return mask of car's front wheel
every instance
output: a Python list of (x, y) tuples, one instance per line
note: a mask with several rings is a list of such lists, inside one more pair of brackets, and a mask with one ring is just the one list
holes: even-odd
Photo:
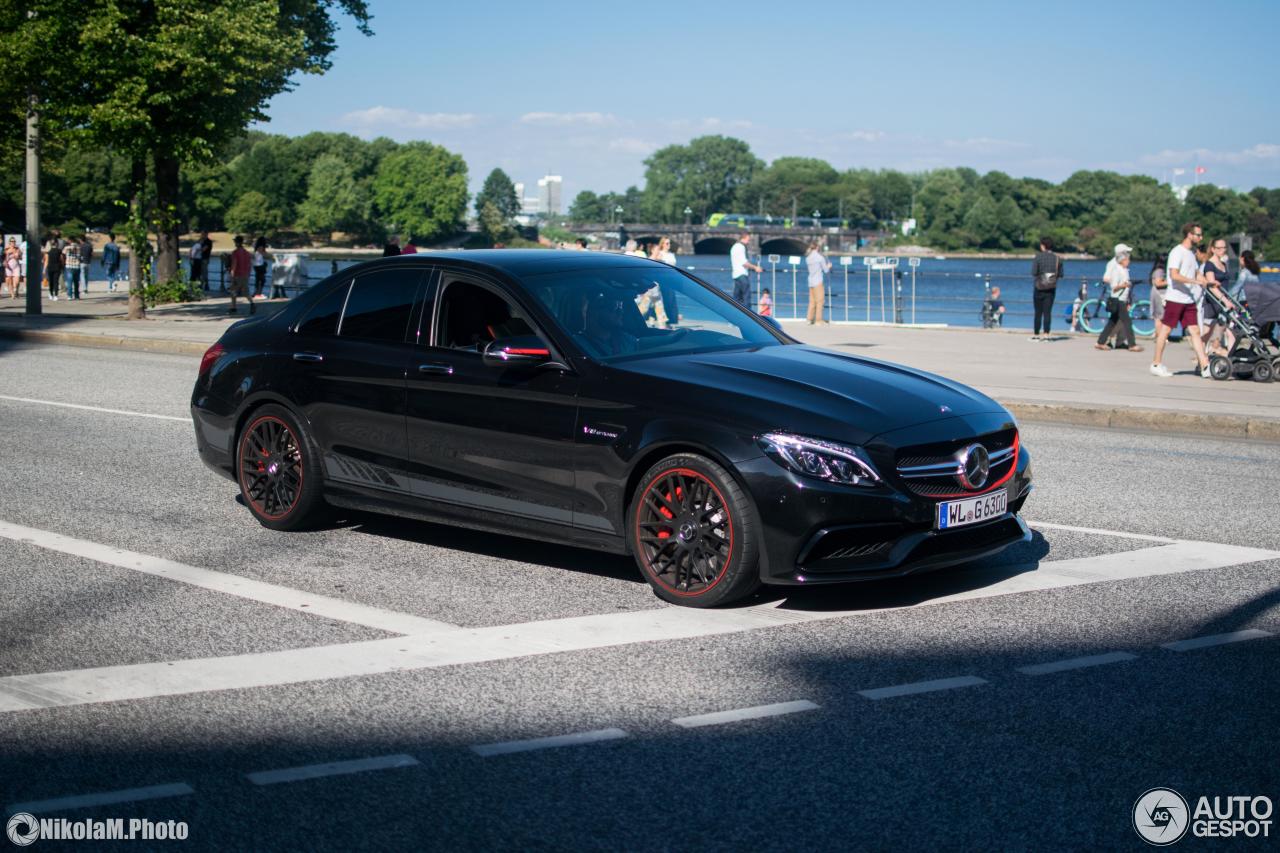
[(324, 510), (319, 468), (304, 431), (296, 417), (282, 406), (271, 404), (255, 410), (246, 423), (237, 443), (236, 467), (243, 500), (255, 517), (266, 527), (278, 530), (294, 530), (306, 528), (316, 523)]
[(707, 607), (727, 603), (747, 596), (759, 586), (759, 524), (749, 496), (723, 467), (702, 455), (676, 454), (660, 461), (646, 472), (639, 485), (629, 513), (631, 545), (639, 568), (658, 596), (672, 603), (695, 607)]

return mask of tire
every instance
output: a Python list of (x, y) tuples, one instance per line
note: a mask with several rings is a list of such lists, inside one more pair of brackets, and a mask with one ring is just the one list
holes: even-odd
[(1100, 334), (1106, 323), (1105, 312), (1105, 307), (1098, 299), (1089, 299), (1082, 304), (1078, 315), (1078, 324), (1087, 332), (1094, 335)]
[(318, 454), (295, 414), (282, 406), (270, 404), (253, 411), (236, 440), (236, 473), (244, 503), (263, 526), (274, 530), (289, 531), (310, 528), (321, 520), (325, 510)]
[(1253, 379), (1259, 382), (1270, 382), (1274, 379), (1275, 373), (1273, 362), (1263, 359), (1257, 362), (1254, 366)]
[(1144, 338), (1152, 338), (1155, 333), (1155, 321), (1152, 311), (1151, 301), (1147, 300), (1139, 300), (1132, 305), (1130, 314), (1135, 335)]
[(641, 573), (661, 599), (688, 607), (710, 607), (745, 598), (759, 587), (760, 525), (752, 501), (728, 471), (710, 459), (696, 454), (675, 454), (653, 465), (640, 481), (628, 513), (628, 532), (634, 556)]
[(1230, 360), (1221, 356), (1211, 356), (1209, 364), (1210, 375), (1214, 380), (1223, 381), (1231, 378), (1232, 370), (1232, 366)]

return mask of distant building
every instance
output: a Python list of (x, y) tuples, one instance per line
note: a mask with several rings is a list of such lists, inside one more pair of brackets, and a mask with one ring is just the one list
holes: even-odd
[(561, 211), (561, 197), (562, 177), (558, 175), (548, 175), (538, 180), (538, 212), (547, 215), (559, 215)]

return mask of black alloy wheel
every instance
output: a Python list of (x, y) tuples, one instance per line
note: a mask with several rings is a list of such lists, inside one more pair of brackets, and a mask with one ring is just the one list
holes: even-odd
[(668, 457), (651, 468), (640, 482), (631, 510), (632, 548), (643, 575), (662, 599), (687, 606), (705, 607), (732, 601), (748, 595), (759, 586), (757, 526), (751, 501), (725, 469), (706, 458), (688, 453)]
[(278, 405), (268, 405), (254, 412), (240, 434), (237, 452), (237, 472), (243, 500), (257, 519), (266, 527), (279, 530), (300, 529), (315, 521), (321, 503), (319, 477), (311, 460), (312, 455), (304, 433), (291, 413)]

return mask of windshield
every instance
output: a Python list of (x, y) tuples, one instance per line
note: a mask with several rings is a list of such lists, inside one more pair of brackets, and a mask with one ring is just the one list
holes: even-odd
[(780, 340), (737, 304), (671, 268), (655, 266), (610, 268), (529, 276), (524, 279), (526, 287), (584, 351), (600, 361), (646, 356), (701, 352), (781, 344)]

